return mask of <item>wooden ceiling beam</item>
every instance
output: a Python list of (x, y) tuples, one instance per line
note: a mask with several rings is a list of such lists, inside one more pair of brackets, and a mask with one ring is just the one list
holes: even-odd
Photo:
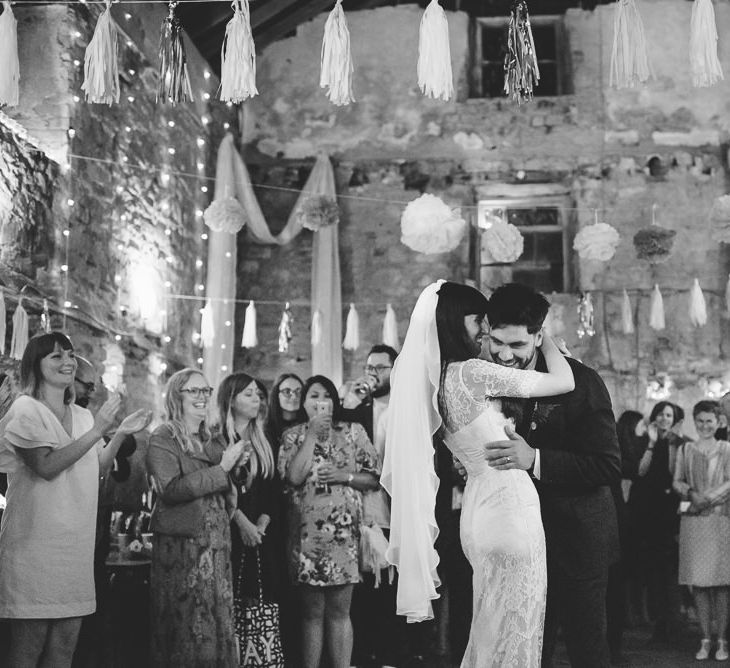
[(310, 20), (315, 17), (329, 7), (333, 7), (333, 0), (309, 0), (298, 8), (283, 19), (266, 28), (254, 36), (256, 44), (257, 50), (261, 49), (297, 28), (297, 26)]
[(252, 30), (254, 30), (276, 16), (287, 10), (291, 7), (297, 4), (298, 0), (268, 0), (264, 2), (259, 1), (253, 3), (253, 9), (250, 16)]

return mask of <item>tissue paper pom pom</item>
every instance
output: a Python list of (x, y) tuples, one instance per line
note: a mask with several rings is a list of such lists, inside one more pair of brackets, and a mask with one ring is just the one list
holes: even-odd
[(577, 251), (580, 257), (585, 260), (594, 260), (607, 261), (611, 259), (614, 255), (620, 239), (619, 235), (616, 229), (607, 223), (596, 223), (586, 227), (579, 231), (574, 240), (573, 248)]
[(726, 243), (730, 243), (730, 195), (725, 195), (716, 199), (712, 207), (710, 214), (710, 218), (712, 234), (712, 239), (717, 242)]
[(634, 236), (634, 244), (637, 254), (638, 259), (644, 259), (654, 263), (658, 263), (667, 260), (671, 253), (676, 234), (676, 230), (670, 230), (653, 224), (652, 226), (638, 231)]
[(514, 262), (519, 258), (523, 251), (524, 245), (524, 239), (515, 225), (499, 220), (495, 222), (483, 232), (486, 246), (495, 261), (501, 263), (510, 263)]
[(337, 224), (339, 223), (339, 209), (335, 199), (324, 195), (314, 195), (305, 197), (297, 209), (297, 219), (302, 226), (313, 231), (317, 231), (324, 227)]
[(246, 215), (244, 209), (237, 199), (230, 197), (226, 197), (220, 199), (214, 200), (205, 210), (203, 214), (204, 222), (211, 230), (219, 232), (227, 232), (231, 234), (236, 234), (246, 224)]
[(453, 210), (438, 197), (431, 194), (424, 194), (409, 203), (404, 210), (401, 217), (401, 242), (413, 250), (426, 254), (434, 254), (452, 251), (460, 244), (466, 229), (466, 222), (461, 218), (459, 209)]

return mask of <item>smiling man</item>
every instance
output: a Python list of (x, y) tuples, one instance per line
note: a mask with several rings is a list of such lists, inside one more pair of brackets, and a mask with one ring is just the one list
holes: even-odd
[[(568, 358), (575, 380), (575, 390), (563, 395), (536, 400), (520, 400), (521, 416), (517, 421), (517, 433), (510, 433), (510, 440), (487, 444), (487, 459), (494, 468), (520, 468), (531, 472), (540, 497), (547, 550), (548, 588), (542, 668), (551, 667), (558, 627), (562, 625), (571, 665), (581, 668), (604, 668), (610, 664), (606, 635), (605, 595), (609, 565), (618, 557), (618, 535), (615, 508), (609, 486), (620, 479), (620, 456), (610, 398), (603, 381), (595, 371), (572, 358)], [(547, 370), (539, 347), (543, 337), (542, 329), (550, 302), (529, 287), (518, 284), (507, 284), (497, 289), (489, 299), (488, 314), (490, 333), (483, 352), (496, 363), (513, 368)]]

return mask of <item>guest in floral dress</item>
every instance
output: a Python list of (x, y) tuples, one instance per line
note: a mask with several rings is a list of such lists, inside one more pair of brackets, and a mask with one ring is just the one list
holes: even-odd
[(690, 505), (681, 516), (679, 546), (679, 583), (692, 586), (703, 638), (695, 659), (700, 660), (708, 659), (710, 654), (712, 621), (714, 617), (718, 638), (715, 660), (728, 660), (727, 628), (730, 587), (730, 467), (730, 443), (716, 440), (714, 435), (719, 425), (720, 408), (718, 402), (704, 400), (695, 405), (693, 412), (698, 440), (683, 445), (678, 452), (673, 487)]
[(376, 453), (362, 425), (338, 421), (341, 407), (335, 386), (327, 377), (313, 376), (303, 385), (304, 408), (309, 419), (307, 423), (293, 427), (284, 433), (278, 461), (280, 474), (289, 486), (289, 561), (292, 579), (302, 587), (303, 649), (302, 668), (318, 668), (325, 639), (332, 668), (347, 668), (350, 664), (353, 637), (349, 613), (353, 587), (359, 580), (358, 551), (362, 513), (361, 492), (377, 488), (380, 464)]
[(230, 488), (229, 471), (242, 462), (243, 442), (238, 440), (224, 448), (221, 443), (210, 439), (204, 422), (208, 402), (212, 389), (203, 375), (196, 369), (184, 369), (171, 376), (166, 389), (166, 422), (155, 430), (150, 439), (147, 466), (157, 498), (150, 523), (154, 533), (151, 573), (152, 668), (233, 668), (239, 666), (235, 643), (230, 553), (231, 539), (224, 497)]

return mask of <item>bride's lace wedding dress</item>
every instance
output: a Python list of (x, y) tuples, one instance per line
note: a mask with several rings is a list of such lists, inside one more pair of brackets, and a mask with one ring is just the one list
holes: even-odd
[(445, 374), (443, 398), (448, 413), (443, 437), (450, 450), (464, 465), (468, 474), (463, 500), (460, 531), (463, 549), (473, 569), (473, 616), (468, 645), (461, 666), (465, 668), (510, 667), (523, 668), (538, 667), (540, 663), (547, 583), (545, 543), (537, 492), (526, 471), (514, 469), (502, 471), (489, 467), (485, 459), (484, 444), (507, 439), (503, 426), (507, 421), (495, 396), (529, 397), (540, 374), (504, 367), (481, 359), (449, 364)]

